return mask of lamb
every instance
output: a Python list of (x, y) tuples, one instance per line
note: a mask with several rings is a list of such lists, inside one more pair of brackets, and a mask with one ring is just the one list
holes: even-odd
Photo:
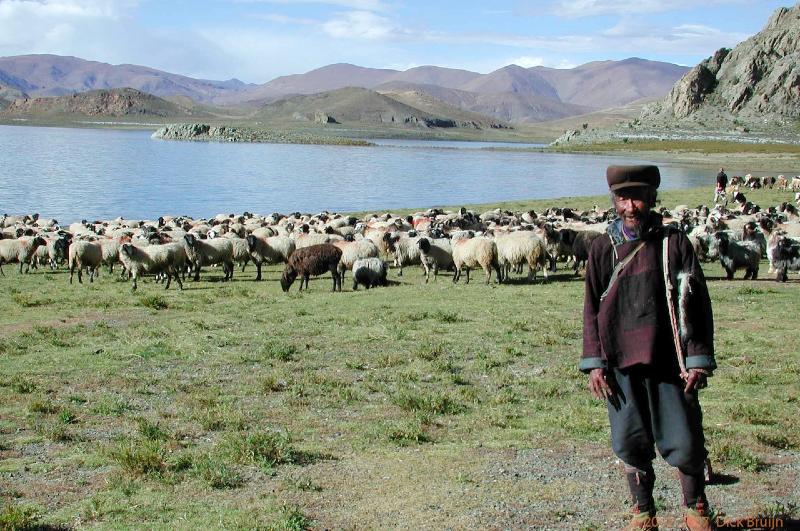
[(452, 246), (450, 240), (446, 238), (432, 238), (422, 237), (417, 241), (417, 245), (420, 251), (421, 262), (425, 270), (426, 282), (428, 282), (431, 268), (434, 270), (434, 279), (437, 278), (439, 269), (445, 269), (450, 268), (453, 264), (453, 259)]
[(69, 281), (72, 285), (74, 271), (77, 267), (79, 283), (82, 283), (82, 271), (85, 267), (89, 273), (89, 281), (93, 282), (94, 277), (97, 276), (99, 267), (102, 265), (102, 248), (100, 243), (80, 240), (74, 241), (70, 244), (68, 254), (68, 261), (70, 272), (70, 277)]
[(338, 270), (344, 280), (346, 271), (352, 269), (355, 262), (360, 259), (378, 257), (379, 253), (377, 246), (370, 239), (363, 239), (356, 241), (338, 240), (331, 243), (342, 251), (342, 255)]
[(761, 248), (757, 242), (753, 241), (738, 241), (731, 239), (729, 234), (722, 232), (715, 233), (710, 252), (711, 257), (719, 257), (722, 266), (726, 272), (727, 280), (732, 280), (736, 271), (743, 268), (746, 270), (744, 279), (756, 279), (758, 274), (759, 264), (761, 256)]
[(462, 238), (457, 240), (452, 243), (453, 251), (453, 260), (456, 271), (452, 282), (457, 282), (460, 278), (462, 270), (466, 269), (466, 283), (469, 283), (469, 278), (470, 268), (475, 267), (482, 267), (486, 275), (486, 283), (490, 284), (492, 268), (496, 271), (498, 283), (502, 282), (502, 277), (497, 256), (497, 247), (493, 239), (483, 237), (477, 237), (473, 238)]
[(22, 273), (23, 263), (28, 265), (26, 272), (29, 270), (30, 262), (39, 246), (46, 245), (46, 241), (41, 236), (37, 236), (33, 238), (22, 238), (16, 239), (0, 240), (0, 274), (5, 275), (2, 269), (2, 264), (5, 263), (19, 262), (19, 272)]
[(777, 271), (776, 280), (780, 282), (785, 282), (788, 278), (788, 271), (800, 271), (800, 241), (786, 236), (781, 236), (778, 240), (776, 245), (771, 249), (770, 258), (772, 263)]
[(376, 286), (387, 286), (387, 281), (388, 263), (376, 257), (360, 258), (355, 261), (352, 268), (353, 274), (353, 291), (357, 290), (359, 284), (364, 285), (365, 289), (369, 289)]
[(168, 289), (173, 275), (181, 290), (183, 289), (180, 273), (186, 263), (186, 253), (181, 243), (174, 243), (159, 245), (153, 245), (142, 248), (126, 243), (121, 246), (119, 257), (126, 270), (130, 273), (133, 280), (132, 290), (135, 291), (138, 287), (137, 280), (142, 273), (163, 274), (167, 277), (165, 289)]
[(183, 245), (189, 262), (192, 266), (195, 274), (194, 280), (199, 282), (200, 267), (208, 265), (222, 264), (224, 273), (224, 280), (232, 280), (233, 276), (233, 245), (231, 241), (225, 238), (221, 239), (203, 240), (198, 239), (195, 235), (190, 232), (184, 236), (184, 240)]
[(281, 277), (281, 286), (284, 292), (288, 292), (292, 284), (299, 275), (301, 278), (300, 291), (302, 291), (304, 282), (307, 290), (310, 275), (318, 276), (330, 270), (333, 280), (333, 291), (341, 290), (341, 278), (338, 272), (338, 267), (342, 254), (340, 249), (331, 244), (320, 244), (297, 249), (290, 257)]
[(251, 258), (257, 269), (256, 281), (262, 280), (261, 270), (264, 263), (269, 264), (286, 263), (294, 252), (296, 248), (294, 240), (285, 236), (273, 236), (264, 238), (258, 237), (255, 233), (248, 236), (246, 239)]
[(533, 280), (539, 267), (543, 268), (545, 280), (548, 276), (547, 267), (547, 261), (549, 257), (544, 241), (531, 231), (518, 231), (495, 237), (499, 263), (505, 279), (507, 279), (512, 267), (518, 266), (527, 263), (529, 269), (527, 278), (529, 282)]

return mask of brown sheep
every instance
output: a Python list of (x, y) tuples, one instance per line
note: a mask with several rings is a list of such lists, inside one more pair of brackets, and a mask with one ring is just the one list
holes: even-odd
[(281, 277), (281, 286), (284, 292), (287, 292), (297, 277), (301, 276), (300, 292), (303, 288), (303, 283), (308, 290), (309, 277), (323, 274), (329, 270), (333, 278), (333, 291), (341, 290), (341, 276), (338, 271), (338, 265), (342, 256), (342, 251), (333, 245), (325, 243), (297, 249), (290, 257)]

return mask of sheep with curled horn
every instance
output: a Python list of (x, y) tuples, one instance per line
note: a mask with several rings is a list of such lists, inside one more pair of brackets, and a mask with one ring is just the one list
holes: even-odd
[(280, 282), (283, 291), (287, 292), (299, 275), (300, 279), (300, 291), (303, 291), (303, 284), (307, 290), (310, 276), (317, 276), (329, 271), (333, 279), (333, 291), (341, 291), (341, 277), (338, 272), (338, 266), (343, 252), (334, 245), (325, 243), (297, 249), (290, 257), (283, 271)]

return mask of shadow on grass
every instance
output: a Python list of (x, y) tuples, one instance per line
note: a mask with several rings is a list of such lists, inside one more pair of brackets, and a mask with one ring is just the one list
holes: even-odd
[(706, 484), (711, 485), (731, 485), (739, 483), (740, 479), (739, 477), (727, 474), (714, 473), (711, 477), (710, 481)]

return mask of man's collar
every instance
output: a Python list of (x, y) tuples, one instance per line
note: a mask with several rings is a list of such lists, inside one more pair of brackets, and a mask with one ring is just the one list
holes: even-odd
[(634, 241), (639, 239), (648, 240), (655, 234), (659, 233), (663, 227), (662, 223), (663, 217), (659, 214), (651, 211), (649, 217), (642, 230), (638, 238), (627, 238), (623, 228), (623, 220), (620, 218), (615, 219), (608, 227), (607, 232), (612, 241), (615, 246), (631, 241)]

